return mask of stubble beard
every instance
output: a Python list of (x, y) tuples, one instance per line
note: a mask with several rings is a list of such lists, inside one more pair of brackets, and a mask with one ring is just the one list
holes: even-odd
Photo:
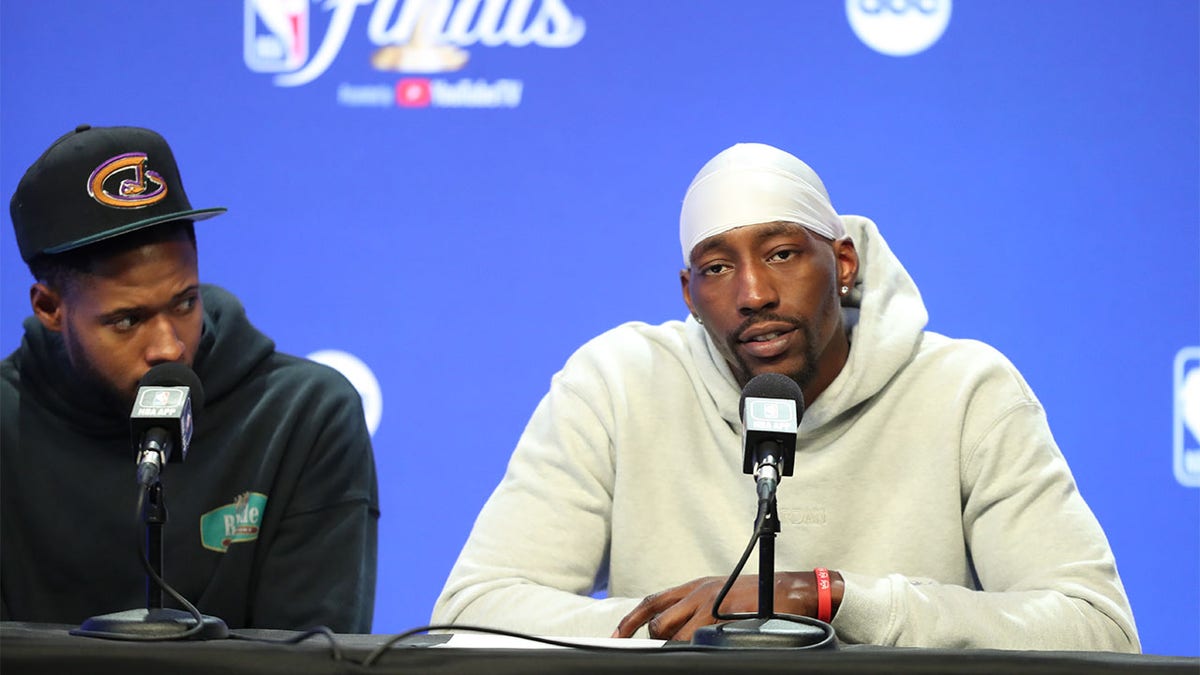
[(817, 337), (810, 321), (804, 318), (793, 318), (776, 315), (757, 315), (746, 320), (725, 339), (727, 350), (734, 360), (735, 375), (743, 387), (755, 375), (737, 347), (742, 343), (736, 337), (753, 324), (769, 321), (784, 322), (790, 324), (803, 336), (802, 355), (802, 363), (799, 369), (793, 372), (783, 373), (795, 381), (803, 391), (815, 379), (817, 372), (818, 355), (816, 347)]
[(116, 414), (128, 414), (132, 407), (136, 392), (119, 390), (100, 373), (92, 364), (85, 349), (75, 340), (70, 332), (64, 332), (62, 336), (69, 363), (84, 387), (95, 393), (101, 407), (109, 408)]

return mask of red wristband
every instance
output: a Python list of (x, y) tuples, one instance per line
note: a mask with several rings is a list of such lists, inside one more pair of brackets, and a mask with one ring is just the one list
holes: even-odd
[(814, 568), (816, 579), (818, 606), (816, 619), (825, 622), (829, 622), (832, 617), (832, 604), (831, 581), (829, 573), (827, 569), (822, 567)]

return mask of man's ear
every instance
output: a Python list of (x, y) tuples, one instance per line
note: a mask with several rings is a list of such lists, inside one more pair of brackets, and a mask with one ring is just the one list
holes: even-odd
[(837, 266), (838, 283), (853, 289), (858, 272), (859, 262), (858, 254), (852, 239), (848, 236), (834, 241), (834, 250)]
[(694, 316), (697, 316), (696, 312), (693, 306), (690, 294), (690, 269), (684, 269), (680, 271), (680, 278), (683, 297), (690, 313)]
[(39, 282), (30, 287), (30, 297), (33, 313), (48, 330), (60, 332), (63, 324), (63, 301), (59, 292), (52, 289), (43, 283)]

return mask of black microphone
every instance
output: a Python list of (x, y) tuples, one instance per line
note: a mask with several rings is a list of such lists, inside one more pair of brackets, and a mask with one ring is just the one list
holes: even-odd
[(131, 437), (137, 463), (138, 484), (148, 487), (158, 482), (163, 464), (170, 461), (181, 462), (186, 458), (193, 430), (193, 413), (203, 407), (204, 392), (199, 378), (188, 366), (178, 363), (165, 363), (154, 366), (142, 377), (130, 417)]
[(772, 498), (780, 477), (792, 475), (798, 426), (804, 411), (803, 395), (799, 386), (792, 378), (776, 373), (763, 373), (752, 378), (743, 389), (739, 409), (743, 425), (744, 473), (755, 475), (760, 499)]
[[(692, 644), (721, 647), (824, 648), (837, 646), (836, 634), (827, 622), (806, 617), (775, 613), (775, 538), (780, 529), (775, 494), (781, 476), (792, 476), (799, 422), (805, 410), (801, 388), (790, 378), (779, 374), (765, 373), (753, 377), (743, 388), (739, 412), (743, 424), (744, 472), (756, 476), (758, 507), (754, 525), (755, 535), (713, 602), (712, 615), (719, 623), (699, 627), (694, 632)], [(759, 550), (758, 611), (753, 619), (741, 614), (725, 615), (719, 609), (756, 544)]]

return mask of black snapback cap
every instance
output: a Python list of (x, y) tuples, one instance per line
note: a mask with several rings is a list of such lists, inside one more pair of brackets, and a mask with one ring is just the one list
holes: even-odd
[(54, 142), (24, 174), (10, 202), (10, 213), (22, 259), (27, 263), (39, 254), (57, 254), (146, 227), (178, 220), (202, 221), (225, 212), (223, 207), (193, 209), (186, 195), (172, 151), (162, 136), (152, 130), (135, 127), (95, 127), (81, 125)]

